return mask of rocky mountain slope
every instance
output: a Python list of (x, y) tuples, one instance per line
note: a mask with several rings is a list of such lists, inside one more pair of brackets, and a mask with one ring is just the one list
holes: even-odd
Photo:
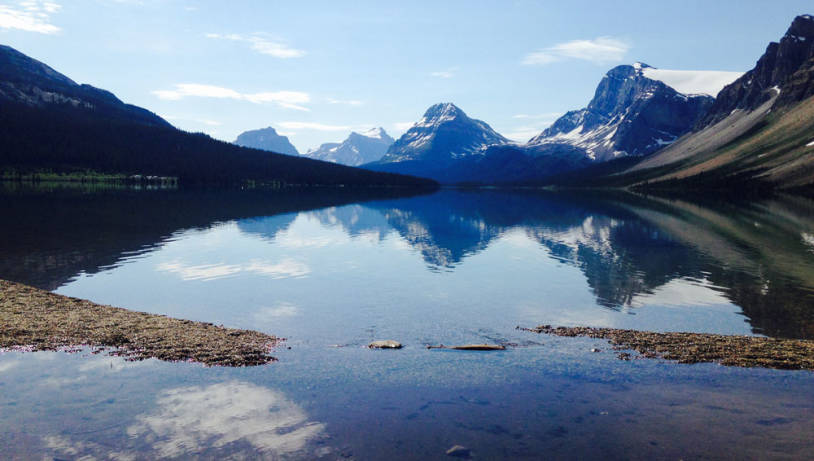
[(298, 156), (299, 152), (290, 142), (286, 136), (279, 135), (273, 127), (269, 127), (261, 129), (246, 131), (240, 134), (234, 142), (236, 145), (289, 155)]
[(360, 133), (352, 132), (342, 143), (324, 143), (319, 148), (310, 150), (304, 155), (310, 158), (335, 163), (351, 166), (357, 166), (368, 163), (379, 161), (384, 155), (395, 140), (387, 134), (383, 128), (377, 127)]
[(620, 185), (647, 185), (651, 187), (728, 187), (734, 184), (786, 188), (814, 185), (814, 77), (814, 19), (810, 14), (796, 17), (780, 42), (770, 44), (753, 69), (722, 90), (707, 114), (698, 123), (694, 131), (672, 145), (621, 173), (604, 178), (604, 183)]

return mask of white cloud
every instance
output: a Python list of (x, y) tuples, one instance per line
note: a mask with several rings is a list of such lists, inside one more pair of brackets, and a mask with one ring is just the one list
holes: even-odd
[(611, 37), (599, 37), (591, 40), (575, 40), (554, 45), (526, 55), (521, 62), (525, 65), (543, 65), (568, 59), (575, 59), (587, 61), (598, 64), (602, 64), (621, 61), (630, 48), (629, 44), (623, 40)]
[(502, 133), (505, 137), (513, 141), (521, 143), (526, 143), (532, 138), (540, 133), (543, 129), (539, 129), (530, 127), (518, 127), (511, 131)]
[(212, 39), (228, 40), (248, 43), (254, 51), (279, 58), (284, 59), (301, 57), (305, 55), (305, 51), (290, 47), (281, 41), (272, 40), (262, 34), (245, 35), (233, 34), (227, 34), (207, 33), (206, 37)]
[(285, 122), (279, 122), (278, 125), (286, 129), (293, 130), (298, 130), (302, 129), (320, 131), (347, 131), (351, 130), (351, 126), (331, 125), (313, 122), (305, 122), (287, 121)]
[(359, 106), (363, 104), (363, 102), (359, 100), (343, 100), (331, 98), (326, 99), (329, 104), (338, 104), (354, 106)]
[(50, 16), (60, 10), (61, 6), (54, 2), (38, 0), (18, 1), (15, 5), (0, 5), (0, 28), (5, 29), (13, 29), (46, 34), (53, 34), (59, 32), (60, 28), (50, 23)]
[(282, 107), (309, 112), (309, 109), (300, 105), (311, 101), (308, 93), (293, 91), (285, 91), (250, 93), (241, 93), (232, 89), (213, 85), (192, 83), (176, 84), (174, 90), (156, 90), (151, 93), (163, 100), (178, 100), (188, 97), (198, 97), (241, 100), (258, 104), (263, 103), (272, 103)]
[(434, 77), (448, 79), (454, 77), (458, 69), (458, 67), (451, 67), (449, 68), (441, 71), (431, 72), (430, 75)]
[(539, 134), (543, 130), (549, 126), (563, 114), (555, 111), (550, 113), (530, 114), (517, 114), (512, 116), (513, 119), (524, 121), (524, 125), (516, 126), (510, 128), (504, 132), (501, 133), (511, 140), (524, 143), (533, 137)]
[(406, 131), (410, 129), (414, 124), (416, 122), (396, 122), (391, 125), (397, 130), (400, 131)]

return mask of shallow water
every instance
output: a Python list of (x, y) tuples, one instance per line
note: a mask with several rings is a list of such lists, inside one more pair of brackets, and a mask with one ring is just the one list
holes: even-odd
[[(814, 338), (814, 204), (806, 199), (783, 197), (737, 205), (623, 196), (447, 190), (402, 198), (385, 191), (296, 190), (284, 192), (153, 191), (69, 192), (18, 191), (2, 197), (3, 228), (0, 232), (0, 277), (103, 303), (276, 334), (288, 338), (270, 366), (236, 369), (150, 361), (134, 363), (102, 355), (10, 352), (0, 355), (0, 448), (10, 458), (209, 458), (444, 459), (446, 450), (456, 444), (468, 446), (474, 458), (808, 458), (814, 450), (814, 374), (806, 372), (726, 368), (714, 364), (684, 365), (652, 360), (621, 361), (603, 341), (540, 336), (514, 327), (553, 324)], [(513, 346), (497, 353), (425, 350), (426, 344), (503, 343)], [(395, 339), (407, 345), (400, 351), (373, 351), (363, 347), (373, 339)]]

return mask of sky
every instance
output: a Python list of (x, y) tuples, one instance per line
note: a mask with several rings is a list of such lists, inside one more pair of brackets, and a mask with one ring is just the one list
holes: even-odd
[(755, 1), (546, 1), (300, 1), (86, 0), (0, 0), (0, 42), (43, 62), (76, 81), (110, 90), (124, 101), (154, 111), (178, 127), (231, 142), (243, 131), (271, 126), (289, 138), (301, 153), (327, 142), (341, 142), (350, 132), (381, 126), (396, 139), (434, 103), (453, 102), (472, 117), (482, 120), (510, 139), (526, 141), (567, 111), (585, 107), (605, 72), (615, 66), (640, 61), (661, 69), (742, 72), (752, 68), (770, 41), (778, 41), (796, 15), (814, 13), (811, 0)]

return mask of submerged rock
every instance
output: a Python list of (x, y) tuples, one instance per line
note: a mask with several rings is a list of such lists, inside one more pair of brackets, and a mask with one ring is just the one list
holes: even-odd
[(368, 346), (369, 348), (380, 349), (400, 349), (404, 346), (402, 344), (396, 341), (392, 340), (378, 340), (371, 342)]
[(470, 458), (471, 453), (470, 449), (460, 445), (455, 445), (445, 452), (447, 456), (461, 458)]
[(427, 346), (428, 349), (447, 349), (460, 350), (481, 351), (504, 350), (507, 348), (503, 345), (485, 344), (466, 344), (468, 345), (448, 346), (441, 345), (437, 346)]

